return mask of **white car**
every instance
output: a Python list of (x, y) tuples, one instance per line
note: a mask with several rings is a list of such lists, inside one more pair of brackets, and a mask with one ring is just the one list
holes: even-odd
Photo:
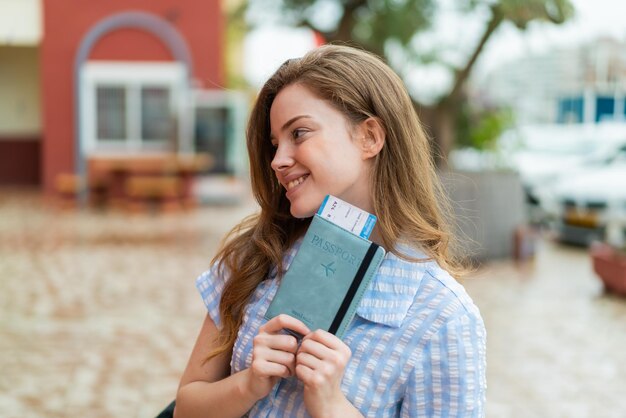
[(539, 190), (571, 172), (595, 164), (604, 165), (608, 163), (619, 153), (619, 149), (626, 145), (626, 124), (605, 124), (601, 125), (538, 125), (521, 127), (506, 133), (500, 140), (500, 147), (504, 153), (508, 154), (511, 166), (519, 172), (529, 203), (539, 204)]
[(563, 175), (551, 185), (544, 187), (539, 194), (539, 199), (545, 211), (554, 215), (556, 229), (562, 241), (580, 245), (588, 245), (595, 239), (605, 240), (607, 225), (621, 225), (622, 234), (626, 234), (626, 144), (611, 158), (603, 163), (597, 162), (589, 164)]

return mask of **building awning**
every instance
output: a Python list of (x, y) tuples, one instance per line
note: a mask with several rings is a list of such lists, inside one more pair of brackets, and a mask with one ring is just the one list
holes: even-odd
[(0, 46), (37, 46), (41, 43), (43, 22), (42, 19), (42, 0), (0, 0)]

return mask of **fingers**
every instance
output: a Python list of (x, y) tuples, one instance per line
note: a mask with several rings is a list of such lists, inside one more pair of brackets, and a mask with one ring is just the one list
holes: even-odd
[[(327, 331), (319, 330), (312, 332), (299, 320), (290, 316), (282, 314), (272, 319), (260, 327), (258, 335), (254, 337), (253, 360), (252, 369), (258, 376), (279, 377), (287, 377), (295, 374), (306, 383), (322, 385), (329, 382), (340, 380), (344, 370), (351, 356), (350, 349), (338, 338)], [(299, 348), (295, 337), (280, 333), (286, 329), (305, 335)]]
[(263, 346), (254, 347), (253, 352), (252, 370), (259, 376), (274, 377), (288, 377), (294, 375), (295, 371), (295, 354), (288, 352), (278, 350), (274, 350)]
[(292, 376), (296, 372), (294, 371), (292, 372), (290, 368), (285, 365), (276, 363), (266, 362), (260, 360), (252, 362), (251, 368), (253, 372), (256, 376), (268, 378), (280, 377), (285, 378)]
[[(323, 330), (318, 330), (307, 335), (303, 340), (298, 351), (298, 357), (302, 354), (307, 354), (319, 360), (327, 362), (337, 366), (345, 366), (351, 356), (351, 352), (348, 346), (335, 336)], [(309, 356), (305, 356), (304, 359), (309, 359)]]
[(257, 346), (253, 348), (253, 353), (254, 357), (261, 358), (266, 361), (276, 363), (288, 365), (295, 362), (295, 353), (278, 350), (265, 346)]
[(295, 353), (297, 352), (298, 344), (297, 339), (291, 335), (286, 335), (282, 333), (282, 329), (291, 329), (297, 332), (302, 332), (309, 333), (308, 328), (300, 321), (286, 315), (280, 315), (260, 327), (259, 332), (253, 339), (252, 363), (251, 367), (254, 375), (261, 377), (287, 377), (295, 374)]
[(263, 359), (264, 361), (281, 364), (287, 367), (289, 371), (289, 375), (293, 375), (295, 366), (295, 354), (297, 351), (297, 342), (294, 337), (286, 335), (276, 335), (260, 334), (255, 337), (253, 348), (253, 358)]
[(302, 342), (309, 340), (317, 342), (333, 350), (344, 350), (344, 349), (349, 351), (349, 347), (346, 345), (338, 338), (334, 335), (324, 330), (319, 329), (306, 335)]
[(255, 347), (260, 346), (267, 347), (274, 350), (279, 350), (284, 351), (290, 353), (296, 353), (298, 347), (298, 343), (295, 337), (290, 335), (279, 334), (275, 334), (259, 333), (253, 340), (253, 344)]
[(325, 383), (325, 379), (323, 375), (315, 372), (315, 370), (303, 364), (297, 364), (295, 368), (295, 374), (297, 378), (305, 384), (305, 386), (318, 387), (322, 387)]
[(297, 319), (285, 314), (282, 314), (275, 317), (259, 328), (259, 332), (273, 333), (277, 333), (283, 329), (288, 329), (300, 334), (303, 335), (310, 333), (309, 329), (304, 323)]
[(302, 342), (296, 356), (296, 365), (295, 372), (298, 378), (308, 385), (314, 387), (321, 387), (330, 383), (340, 381), (351, 354), (349, 347), (335, 336), (325, 331), (319, 330), (307, 335)]

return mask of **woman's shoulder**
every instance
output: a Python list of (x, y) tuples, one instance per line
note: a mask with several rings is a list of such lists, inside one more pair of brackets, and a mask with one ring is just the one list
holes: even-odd
[(444, 313), (449, 313), (452, 315), (465, 314), (471, 316), (480, 317), (480, 313), (478, 308), (464, 286), (436, 263), (432, 262), (427, 268), (423, 283), (423, 292), (419, 292), (416, 298), (416, 302), (424, 301), (429, 297), (429, 293), (437, 295), (437, 300), (441, 300)]
[(196, 279), (196, 286), (199, 291), (203, 293), (211, 288), (223, 288), (226, 281), (226, 275), (223, 270), (226, 268), (217, 261), (214, 261), (210, 268), (199, 275)]
[(407, 257), (401, 257), (393, 253), (389, 255), (390, 260), (397, 264), (403, 265), (405, 269), (414, 271), (420, 279), (422, 286), (435, 288), (441, 292), (453, 294), (462, 306), (469, 310), (473, 310), (475, 306), (462, 284), (447, 271), (440, 266), (436, 261), (428, 257), (424, 251), (404, 244), (398, 246), (398, 252), (416, 260), (408, 260)]
[(195, 281), (196, 287), (207, 309), (209, 314), (216, 325), (220, 325), (219, 307), (221, 296), (226, 285), (227, 275), (224, 270), (226, 268), (218, 262), (214, 262), (209, 269), (198, 276)]
[(358, 316), (373, 322), (396, 328), (408, 326), (415, 328), (416, 324), (411, 325), (411, 322), (420, 322), (419, 328), (424, 330), (424, 321), (431, 322), (433, 327), (450, 320), (459, 315), (465, 314), (480, 319), (480, 313), (462, 285), (423, 252), (407, 246), (398, 246), (393, 252), (388, 251), (376, 274), (369, 285), (357, 310)]
[(400, 274), (413, 290), (410, 306), (407, 310), (406, 319), (402, 322), (413, 323), (418, 322), (423, 331), (426, 323), (430, 332), (435, 332), (442, 326), (460, 318), (464, 318), (476, 323), (478, 327), (483, 327), (482, 317), (478, 308), (462, 284), (458, 281), (435, 261), (429, 258), (422, 252), (412, 248), (405, 247), (399, 249), (402, 253), (418, 260), (419, 261), (408, 260), (395, 254), (389, 254), (387, 263), (396, 275)]

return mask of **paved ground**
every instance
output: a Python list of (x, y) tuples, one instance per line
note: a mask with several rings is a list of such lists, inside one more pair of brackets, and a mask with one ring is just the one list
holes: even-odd
[[(0, 390), (0, 417), (152, 417), (173, 398), (179, 377), (205, 311), (194, 289), (194, 278), (207, 267), (223, 233), (252, 209), (250, 205), (203, 208), (192, 212), (164, 215), (128, 215), (121, 213), (76, 212), (49, 208), (35, 193), (0, 191)], [(604, 295), (584, 250), (561, 247), (542, 240), (536, 260), (523, 266), (501, 261), (487, 265), (464, 283), (483, 313), (488, 329), (488, 417), (626, 417), (626, 300)]]

